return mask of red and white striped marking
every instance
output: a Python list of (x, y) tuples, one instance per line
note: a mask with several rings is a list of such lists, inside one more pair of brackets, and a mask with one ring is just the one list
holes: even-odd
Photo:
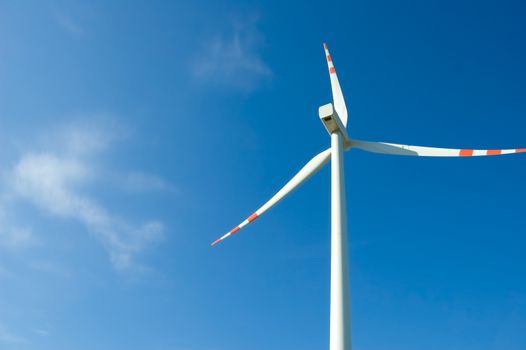
[(494, 156), (521, 153), (526, 153), (526, 148), (506, 149), (476, 150), (478, 149), (462, 149), (442, 148), (418, 146), (379, 142), (372, 142), (356, 140), (352, 140), (352, 147), (356, 147), (371, 152), (396, 155), (415, 156), (442, 157), (461, 157), (484, 156)]
[(341, 88), (338, 79), (333, 61), (328, 49), (326, 43), (324, 43), (324, 47), (329, 73), (333, 98), (334, 107), (338, 115), (344, 126), (347, 126), (347, 110), (345, 102)]
[(328, 50), (326, 43), (323, 43), (324, 46), (326, 57), (327, 62), (329, 71), (330, 74), (334, 74), (336, 73), (335, 68), (333, 64), (332, 59)]
[(215, 241), (211, 244), (213, 246), (230, 236), (236, 233), (250, 223), (254, 221), (268, 210), (278, 203), (290, 193), (323, 167), (329, 160), (331, 155), (331, 150), (330, 148), (315, 156), (297, 173), (270, 199), (240, 224), (220, 238)]
[(248, 224), (256, 220), (259, 216), (257, 212), (252, 214), (245, 220), (242, 223), (231, 230), (226, 234), (215, 241), (211, 244), (213, 246), (220, 242), (231, 235), (235, 234)]
[(521, 153), (526, 152), (526, 148), (521, 148), (519, 149), (506, 149), (484, 150), (462, 149), (460, 149), (458, 155), (463, 157), (468, 156), (491, 156), (507, 154)]

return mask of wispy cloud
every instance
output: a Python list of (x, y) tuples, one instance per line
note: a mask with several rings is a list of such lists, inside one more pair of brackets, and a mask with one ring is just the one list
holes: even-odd
[(58, 276), (66, 277), (70, 277), (70, 273), (65, 266), (61, 264), (49, 261), (36, 260), (30, 263), (29, 266), (34, 270)]
[(5, 205), (0, 201), (0, 247), (14, 248), (23, 247), (29, 245), (33, 240), (31, 229), (25, 227), (21, 227), (11, 221), (6, 212)]
[(84, 28), (79, 24), (78, 20), (75, 19), (70, 15), (62, 11), (56, 10), (54, 14), (55, 19), (58, 25), (69, 34), (77, 37), (83, 35), (85, 32)]
[[(78, 125), (67, 125), (47, 140), (46, 144), (37, 150), (23, 152), (7, 174), (9, 196), (16, 200), (20, 200), (35, 206), (45, 213), (55, 218), (75, 220), (83, 224), (86, 228), (108, 251), (113, 265), (116, 269), (122, 270), (137, 266), (134, 260), (135, 255), (143, 251), (149, 244), (162, 238), (164, 227), (162, 222), (155, 220), (138, 223), (113, 213), (106, 208), (86, 190), (87, 185), (98, 180), (98, 171), (97, 156), (104, 152), (108, 152), (112, 135), (103, 128), (92, 126)], [(7, 226), (3, 230), (0, 225), (0, 244), (11, 245), (26, 243), (31, 239), (31, 231)], [(155, 186), (169, 186), (160, 177), (143, 173), (143, 188)], [(121, 174), (123, 181), (136, 175)]]
[(138, 171), (134, 171), (129, 173), (123, 177), (120, 178), (120, 182), (123, 187), (127, 190), (131, 192), (139, 192), (162, 191), (173, 191), (175, 190), (172, 185), (167, 182), (162, 178), (156, 175), (142, 172)]
[(1, 323), (0, 324), (0, 344), (3, 343), (12, 343), (10, 344), (19, 343), (23, 343), (27, 341), (23, 338), (12, 333)]
[(35, 329), (34, 332), (39, 335), (42, 336), (48, 336), (50, 334), (49, 331), (48, 331), (44, 329)]
[(202, 81), (239, 88), (250, 91), (272, 76), (272, 71), (262, 58), (261, 51), (264, 42), (264, 38), (262, 34), (257, 28), (257, 17), (253, 16), (246, 16), (243, 20), (235, 19), (230, 23), (230, 27), (227, 33), (222, 35), (216, 35), (210, 38), (197, 57), (193, 62), (193, 72), (196, 77)]
[(19, 227), (7, 225), (0, 227), (0, 246), (12, 248), (23, 247), (29, 245), (33, 240), (32, 231), (27, 228), (21, 228)]

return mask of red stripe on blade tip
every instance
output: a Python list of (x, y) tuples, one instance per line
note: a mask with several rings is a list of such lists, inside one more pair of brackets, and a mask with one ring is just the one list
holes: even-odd
[(487, 155), (500, 155), (502, 152), (502, 150), (487, 150)]
[(257, 219), (258, 218), (258, 214), (256, 213), (254, 213), (247, 218), (248, 222), (251, 222)]
[(330, 74), (334, 74), (335, 72), (335, 68), (334, 67), (330, 67), (329, 70)]
[(215, 246), (217, 244), (221, 241), (221, 238), (218, 239), (211, 243), (211, 246)]
[(240, 228), (241, 227), (237, 226), (228, 233), (233, 234), (234, 234), (240, 230)]
[(516, 149), (516, 153), (522, 153), (526, 152), (526, 148), (522, 148), (520, 149)]
[(462, 149), (461, 151), (460, 149), (459, 156), (472, 156), (474, 151), (470, 149)]

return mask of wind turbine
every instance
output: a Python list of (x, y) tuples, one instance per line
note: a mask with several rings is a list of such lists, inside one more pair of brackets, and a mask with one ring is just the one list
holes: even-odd
[(439, 148), (407, 145), (390, 143), (361, 141), (349, 138), (346, 130), (347, 122), (347, 110), (334, 65), (325, 42), (324, 47), (329, 71), (333, 98), (333, 102), (319, 107), (319, 116), (331, 138), (331, 147), (315, 156), (287, 183), (268, 201), (242, 222), (227, 233), (212, 243), (213, 246), (230, 236), (235, 234), (274, 206), (318, 171), (331, 159), (331, 273), (330, 296), (330, 350), (351, 350), (351, 333), (350, 304), (348, 261), (347, 230), (343, 158), (343, 152), (355, 148), (370, 152), (396, 155), (442, 157), (491, 156), (526, 152), (526, 148), (484, 150)]

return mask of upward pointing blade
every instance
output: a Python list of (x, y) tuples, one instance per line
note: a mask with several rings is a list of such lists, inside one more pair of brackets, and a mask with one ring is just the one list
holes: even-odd
[(335, 69), (333, 62), (328, 50), (326, 43), (324, 43), (324, 47), (329, 71), (330, 75), (331, 86), (333, 98), (334, 106), (337, 113), (344, 126), (347, 126), (347, 111), (345, 102)]
[(241, 229), (256, 219), (279, 202), (286, 196), (307, 180), (318, 171), (330, 160), (331, 150), (330, 148), (315, 156), (288, 182), (268, 201), (240, 224), (218, 239), (211, 244), (213, 246), (229, 236), (236, 233)]

